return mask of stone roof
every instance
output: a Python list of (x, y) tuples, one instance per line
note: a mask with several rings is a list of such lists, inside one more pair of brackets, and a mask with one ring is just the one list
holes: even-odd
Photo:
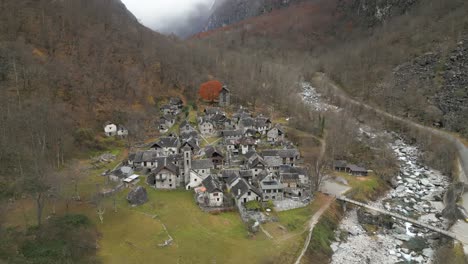
[(295, 173), (299, 175), (303, 175), (307, 176), (308, 174), (307, 169), (304, 167), (293, 166), (287, 165), (281, 165), (279, 168), (280, 173)]
[(251, 191), (255, 193), (259, 196), (261, 196), (261, 192), (259, 192), (259, 191), (249, 184), (248, 184), (246, 180), (241, 178), (231, 189), (231, 193), (237, 198), (239, 198), (243, 195), (249, 191)]
[(243, 135), (243, 131), (241, 130), (223, 130), (221, 133), (222, 136), (225, 137), (241, 137)]
[(205, 155), (208, 157), (212, 157), (216, 154), (217, 154), (223, 157), (223, 156), (222, 152), (218, 149), (212, 146), (209, 146), (205, 148)]
[(213, 108), (207, 108), (204, 110), (205, 114), (210, 115), (214, 115), (218, 113), (223, 113), (223, 112), (220, 108), (216, 107), (211, 107)]
[(275, 179), (273, 180), (265, 180), (260, 182), (260, 188), (261, 190), (276, 189), (282, 189), (283, 187), (279, 181)]
[(249, 117), (244, 118), (240, 119), (240, 125), (245, 126), (243, 127), (247, 127), (254, 126), (255, 122), (253, 118)]
[(183, 140), (181, 146), (184, 147), (182, 146), (187, 146), (187, 145), (192, 149), (194, 150), (192, 151), (196, 151), (200, 150), (200, 148), (197, 144), (197, 142), (194, 138), (190, 137), (191, 138), (185, 139)]
[(367, 169), (363, 168), (353, 164), (348, 164), (347, 167), (350, 171), (355, 172), (367, 172)]
[(300, 174), (294, 173), (282, 173), (281, 172), (280, 177), (283, 183), (284, 182), (298, 182), (300, 180), (299, 175)]
[(252, 178), (253, 176), (253, 174), (251, 170), (241, 170), (240, 169), (239, 174), (242, 178)]
[(282, 160), (277, 156), (264, 156), (264, 160), (269, 167), (278, 167), (282, 165)]
[(211, 159), (202, 159), (200, 160), (194, 160), (190, 163), (192, 163), (192, 169), (196, 170), (205, 169), (210, 169), (214, 167), (214, 165)]
[(210, 175), (202, 181), (202, 184), (206, 189), (208, 193), (221, 192), (222, 192), (222, 185), (216, 178), (211, 175)]
[(346, 168), (347, 164), (347, 161), (345, 160), (336, 160), (333, 162), (333, 166), (336, 167), (342, 168)]
[(267, 157), (278, 156), (282, 158), (290, 158), (299, 156), (299, 151), (296, 149), (277, 149), (275, 150), (266, 150), (262, 151), (262, 156)]
[(158, 142), (155, 143), (151, 146), (154, 148), (173, 148), (177, 148), (179, 145), (179, 139), (176, 137), (161, 137)]
[(250, 159), (248, 163), (247, 164), (248, 168), (253, 168), (259, 165), (263, 166), (267, 166), (268, 164), (260, 157), (256, 157), (258, 158), (255, 158), (251, 160)]
[(163, 170), (165, 169), (177, 175), (178, 175), (179, 171), (179, 169), (172, 161), (167, 158), (163, 158), (163, 160), (162, 162), (158, 162), (158, 166), (154, 169), (150, 173), (157, 174)]
[(133, 162), (139, 163), (142, 162), (155, 162), (158, 157), (158, 152), (154, 150), (149, 150), (147, 151), (142, 151), (135, 153), (133, 154), (135, 155), (129, 155), (129, 160), (132, 160), (130, 156), (133, 156)]
[(231, 183), (233, 182), (229, 182), (229, 179), (238, 177), (240, 176), (239, 171), (238, 169), (225, 169), (221, 171), (221, 176), (223, 179), (227, 179), (227, 183)]
[(194, 130), (192, 131), (186, 132), (182, 132), (180, 135), (182, 139), (197, 138), (198, 138), (198, 132)]

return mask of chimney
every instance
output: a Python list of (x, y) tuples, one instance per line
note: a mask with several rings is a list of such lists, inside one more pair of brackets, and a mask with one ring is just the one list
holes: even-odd
[(238, 195), (241, 195), (241, 189), (239, 187), (238, 191)]

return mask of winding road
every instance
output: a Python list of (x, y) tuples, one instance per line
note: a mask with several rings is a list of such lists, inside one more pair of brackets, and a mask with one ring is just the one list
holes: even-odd
[(318, 87), (329, 90), (337, 97), (346, 102), (355, 106), (358, 106), (375, 113), (383, 117), (398, 121), (410, 127), (417, 128), (428, 132), (432, 134), (443, 138), (452, 143), (456, 147), (461, 169), (459, 177), (459, 181), (464, 183), (468, 190), (468, 149), (460, 139), (450, 133), (437, 129), (425, 126), (412, 121), (389, 113), (354, 99), (349, 96), (323, 73), (319, 73), (312, 79), (312, 83)]

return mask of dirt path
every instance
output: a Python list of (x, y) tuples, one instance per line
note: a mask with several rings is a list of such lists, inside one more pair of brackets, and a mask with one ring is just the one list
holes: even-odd
[(309, 232), (304, 244), (303, 249), (302, 247), (301, 253), (298, 257), (295, 262), (295, 264), (300, 264), (302, 258), (307, 250), (308, 247), (310, 243), (314, 227), (318, 222), (323, 213), (327, 210), (335, 199), (331, 197), (327, 197), (326, 201), (319, 210), (312, 217), (309, 221)]

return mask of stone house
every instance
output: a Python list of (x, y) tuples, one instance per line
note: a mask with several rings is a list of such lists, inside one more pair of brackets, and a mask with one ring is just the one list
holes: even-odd
[(237, 205), (240, 206), (250, 201), (261, 201), (262, 197), (261, 196), (261, 192), (251, 185), (244, 179), (240, 178), (234, 180), (231, 189), (230, 187), (230, 192), (233, 196), (235, 200)]
[(154, 143), (150, 148), (159, 152), (164, 156), (167, 156), (177, 154), (180, 146), (180, 142), (178, 138), (176, 137), (161, 137), (158, 142)]
[(157, 189), (176, 189), (180, 184), (179, 169), (174, 163), (170, 162), (165, 158), (163, 163), (162, 161), (156, 168), (152, 169), (150, 173), (147, 178), (147, 183)]
[(248, 152), (252, 150), (255, 150), (256, 143), (254, 139), (246, 137), (244, 137), (240, 139), (239, 142), (240, 153), (243, 155), (244, 155)]
[(198, 144), (198, 140), (194, 138), (190, 138), (188, 139), (184, 139), (182, 140), (182, 144), (180, 145), (180, 149), (185, 148), (183, 147), (188, 146), (193, 154), (195, 154), (199, 152), (200, 148)]
[(219, 166), (224, 164), (224, 156), (222, 152), (218, 149), (212, 146), (209, 146), (205, 148), (205, 154), (206, 158), (211, 159), (216, 169)]
[(214, 124), (210, 121), (206, 119), (201, 119), (199, 123), (199, 129), (201, 134), (204, 135), (209, 135), (207, 136), (215, 135), (217, 131), (216, 130)]
[(214, 165), (211, 159), (203, 159), (199, 160), (192, 160), (191, 165), (191, 170), (192, 170), (203, 179), (207, 177), (211, 174), (211, 171), (214, 167)]
[(206, 189), (205, 194), (206, 200), (205, 204), (210, 207), (219, 207), (223, 205), (224, 196), (223, 192), (222, 185), (214, 176), (211, 175), (209, 176), (203, 180), (202, 184)]
[(270, 142), (274, 142), (283, 141), (285, 136), (283, 129), (278, 126), (275, 126), (267, 132), (267, 141)]
[(114, 123), (107, 122), (104, 127), (104, 129), (105, 135), (109, 137), (114, 136), (117, 134), (117, 125), (113, 124)]
[(268, 118), (264, 117), (257, 117), (255, 120), (254, 127), (258, 133), (262, 134), (260, 135), (265, 135), (267, 132), (271, 127), (271, 122)]
[(119, 124), (117, 131), (117, 136), (122, 137), (120, 138), (125, 138), (127, 137), (129, 132), (128, 131), (124, 126), (120, 125)]
[(264, 159), (267, 163), (269, 167), (273, 167), (276, 171), (280, 167), (278, 166), (285, 165), (295, 166), (298, 161), (300, 158), (300, 154), (298, 150), (296, 149), (275, 149), (273, 150), (266, 150), (262, 151), (262, 155)]
[(181, 134), (187, 133), (191, 133), (192, 131), (196, 131), (196, 130), (187, 120), (183, 120), (185, 121), (182, 121), (179, 127), (180, 133)]
[[(193, 189), (201, 185), (203, 180), (207, 177), (203, 177), (198, 174), (193, 170), (190, 170), (189, 173), (189, 180), (185, 187), (187, 191), (188, 190)], [(205, 176), (205, 175), (206, 174), (202, 175)]]
[(274, 173), (269, 173), (264, 177), (259, 179), (259, 187), (262, 193), (263, 202), (264, 201), (273, 200), (271, 201), (283, 200), (284, 196), (283, 195), (283, 185), (281, 182)]
[(228, 86), (223, 86), (221, 91), (220, 91), (218, 99), (219, 105), (219, 106), (224, 107), (229, 106), (230, 104), (230, 90), (226, 87)]
[(243, 135), (243, 131), (239, 130), (223, 130), (222, 132), (221, 130), (221, 135), (224, 139), (231, 140), (237, 140), (241, 139)]
[(292, 197), (303, 197), (301, 196), (305, 194), (305, 189), (301, 183), (301, 180), (298, 173), (280, 173), (280, 178), (283, 185), (283, 192), (285, 196)]

